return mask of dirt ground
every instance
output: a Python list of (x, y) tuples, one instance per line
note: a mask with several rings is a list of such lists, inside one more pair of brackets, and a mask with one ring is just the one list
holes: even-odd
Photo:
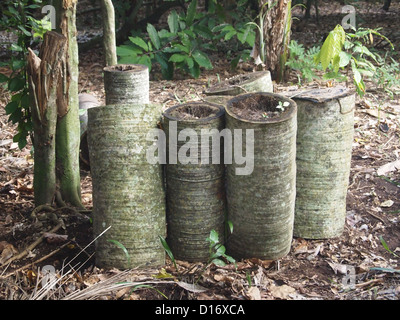
[[(279, 299), (298, 300), (398, 300), (400, 296), (400, 188), (400, 157), (399, 152), (400, 124), (400, 98), (396, 95), (393, 100), (368, 84), (368, 94), (356, 101), (355, 120), (355, 131), (349, 187), (347, 197), (347, 213), (345, 229), (340, 237), (324, 240), (293, 239), (290, 254), (277, 261), (264, 261), (257, 259), (248, 259), (223, 267), (212, 265), (206, 268), (203, 264), (177, 261), (178, 272), (168, 258), (164, 267), (138, 270), (102, 270), (94, 266), (94, 251), (90, 212), (92, 205), (90, 172), (82, 170), (82, 200), (88, 211), (79, 212), (66, 208), (36, 213), (33, 203), (33, 163), (30, 144), (22, 152), (12, 140), (17, 128), (9, 123), (3, 109), (9, 98), (2, 88), (0, 94), (0, 299), (9, 300), (36, 299), (62, 299), (153, 300), (157, 299), (182, 300), (271, 300)], [(205, 88), (221, 79), (249, 71), (249, 65), (241, 65), (239, 69), (232, 71), (223, 52), (213, 58), (215, 70), (206, 72), (197, 80), (179, 76), (173, 81), (159, 80), (157, 73), (151, 74), (150, 97), (152, 101), (161, 103), (165, 108), (184, 102), (201, 100)], [(80, 56), (80, 91), (92, 93), (101, 101), (105, 101), (102, 75), (103, 59), (100, 50), (94, 49)], [(340, 7), (320, 8), (320, 25), (313, 19), (306, 25), (293, 28), (292, 38), (306, 44), (318, 41), (341, 20), (341, 15), (329, 15)], [(399, 28), (391, 28), (400, 14), (400, 4), (393, 4), (389, 13), (382, 12), (372, 5), (364, 14), (375, 19), (367, 21), (373, 27), (382, 26), (389, 34), (385, 33), (399, 49), (400, 37)], [(45, 266), (54, 266), (57, 283), (51, 288), (42, 285), (44, 274), (39, 271)], [(293, 82), (275, 86), (275, 93), (296, 88), (297, 80), (293, 75)], [(328, 83), (316, 81), (306, 87), (326, 87)]]

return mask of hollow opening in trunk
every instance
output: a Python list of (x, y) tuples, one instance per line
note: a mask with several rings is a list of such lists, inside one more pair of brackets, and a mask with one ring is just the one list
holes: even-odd
[(281, 117), (284, 113), (288, 112), (289, 102), (280, 100), (275, 97), (266, 95), (253, 94), (249, 95), (243, 98), (235, 99), (234, 98), (230, 106), (231, 112), (241, 118), (251, 120), (266, 120)]
[(179, 120), (189, 120), (204, 119), (216, 116), (220, 110), (218, 107), (215, 107), (204, 104), (197, 104), (195, 105), (183, 105), (178, 107), (174, 109), (169, 112), (170, 116), (171, 116)]

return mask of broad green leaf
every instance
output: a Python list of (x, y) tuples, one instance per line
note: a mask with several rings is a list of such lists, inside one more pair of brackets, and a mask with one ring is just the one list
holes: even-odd
[(321, 63), (323, 70), (326, 70), (330, 63), (334, 63), (334, 69), (338, 71), (340, 60), (338, 57), (343, 47), (346, 35), (341, 25), (337, 25), (334, 30), (330, 32), (328, 36), (324, 42), (320, 51), (315, 59), (316, 64)]
[(215, 244), (219, 242), (219, 236), (217, 232), (214, 229), (210, 231), (210, 235), (209, 235), (208, 239), (211, 243)]
[(339, 57), (340, 55), (340, 59), (339, 66), (342, 68), (346, 67), (350, 62), (352, 55), (348, 53), (343, 51), (341, 53), (340, 51)]
[(192, 0), (188, 7), (186, 18), (186, 26), (189, 27), (192, 25), (194, 20), (197, 8), (197, 0)]
[(151, 59), (148, 55), (144, 55), (140, 57), (138, 61), (138, 64), (146, 65), (148, 67), (149, 71), (150, 72), (152, 68), (152, 64)]
[(24, 60), (16, 60), (12, 61), (12, 70), (15, 71), (25, 67), (26, 63), (26, 61)]
[(26, 135), (21, 135), (19, 139), (18, 140), (18, 146), (21, 151), (27, 144)]
[(202, 37), (209, 40), (213, 39), (213, 34), (208, 27), (200, 25), (194, 25), (193, 28), (194, 32), (201, 36)]
[(364, 95), (365, 91), (365, 85), (362, 78), (360, 73), (355, 64), (354, 60), (351, 60), (351, 66), (352, 66), (354, 85), (355, 83), (357, 93), (362, 97)]
[(18, 91), (24, 88), (25, 84), (25, 79), (20, 77), (16, 77), (14, 78), (13, 78), (9, 81), (8, 86), (9, 91), (14, 92)]
[(227, 25), (228, 27), (228, 24), (224, 23), (226, 24), (221, 24), (214, 27), (212, 30), (213, 33), (219, 32), (223, 30)]
[(147, 27), (147, 31), (151, 40), (151, 41), (156, 49), (159, 50), (161, 46), (160, 41), (159, 35), (158, 34), (154, 26), (150, 24), (148, 24)]
[(1, 73), (0, 74), (0, 83), (3, 83), (8, 81), (9, 79), (5, 74)]
[(189, 54), (190, 50), (190, 47), (189, 46), (185, 46), (181, 44), (176, 44), (175, 47), (188, 54)]
[(10, 102), (6, 105), (5, 110), (7, 115), (14, 113), (17, 109), (19, 105), (20, 104), (16, 101), (12, 101)]
[(190, 29), (186, 29), (182, 31), (184, 33), (190, 37), (190, 38), (195, 39), (197, 38), (196, 34), (191, 30)]
[(140, 59), (140, 56), (134, 55), (130, 55), (132, 56), (122, 56), (118, 61), (118, 63), (123, 64), (138, 64)]
[(14, 43), (11, 44), (11, 49), (12, 51), (21, 52), (23, 51), (23, 48), (20, 46)]
[(133, 43), (141, 48), (147, 52), (149, 49), (147, 44), (142, 38), (138, 37), (129, 37), (129, 40)]
[(227, 41), (231, 39), (231, 38), (237, 34), (236, 30), (232, 30), (234, 31), (231, 31), (226, 34), (225, 33), (224, 40)]
[(20, 29), (26, 36), (30, 37), (33, 35), (27, 30), (26, 29), (24, 26), (20, 25), (19, 24), (18, 29)]
[(191, 57), (187, 56), (186, 55), (185, 60), (186, 62), (189, 68), (189, 69), (194, 67), (194, 61)]
[(169, 61), (171, 62), (175, 62), (177, 63), (185, 61), (187, 56), (186, 55), (178, 54), (174, 54), (170, 57)]
[(155, 55), (155, 59), (160, 65), (162, 69), (167, 69), (168, 67), (168, 61), (165, 57), (161, 52), (157, 52)]
[(199, 50), (197, 50), (193, 52), (192, 56), (197, 63), (202, 67), (206, 68), (207, 69), (212, 69), (213, 67), (211, 62), (205, 53), (204, 53)]
[(168, 25), (171, 33), (175, 34), (178, 32), (179, 26), (179, 17), (176, 11), (174, 10), (169, 14), (168, 19)]
[(226, 264), (223, 260), (219, 259), (214, 259), (210, 262), (216, 265), (217, 266), (222, 266), (220, 267), (226, 266)]
[(129, 56), (141, 54), (144, 52), (139, 48), (138, 48), (128, 45), (121, 45), (116, 48), (117, 54), (117, 55), (122, 57), (125, 56)]

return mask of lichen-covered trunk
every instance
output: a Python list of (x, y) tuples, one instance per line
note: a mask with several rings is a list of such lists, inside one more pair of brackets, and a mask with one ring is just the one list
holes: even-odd
[[(101, 235), (108, 227), (112, 227), (96, 241), (96, 265), (105, 268), (128, 268), (161, 265), (165, 263), (165, 253), (160, 243), (159, 236), (165, 237), (166, 230), (165, 219), (165, 199), (161, 165), (157, 164), (152, 164), (147, 161), (147, 151), (154, 143), (146, 138), (150, 131), (157, 128), (157, 123), (161, 117), (162, 105), (142, 104), (100, 106), (88, 110), (88, 139), (93, 189), (93, 232), (96, 237)], [(124, 246), (126, 252), (120, 248)]]
[[(295, 102), (282, 96), (270, 93), (254, 93), (241, 95), (230, 100), (226, 107), (226, 128), (239, 135), (233, 135), (233, 152), (235, 156), (232, 163), (227, 165), (227, 188), (228, 218), (233, 225), (233, 232), (227, 240), (227, 249), (230, 255), (236, 258), (280, 259), (289, 252), (292, 240), (296, 186), (296, 117), (297, 111)], [(277, 118), (261, 120), (249, 120), (245, 117), (251, 113), (240, 115), (233, 111), (235, 104), (244, 103), (248, 110), (256, 107), (260, 110), (265, 110), (278, 105), (279, 101), (289, 103), (282, 115)], [(243, 167), (236, 155), (241, 153), (245, 154), (248, 160), (253, 160), (254, 167), (245, 174), (238, 174)], [(272, 102), (269, 107), (265, 102), (254, 105), (255, 97), (269, 97)]]
[(311, 239), (322, 239), (340, 236), (344, 228), (346, 217), (346, 198), (350, 172), (354, 125), (354, 114), (355, 98), (354, 94), (342, 88), (318, 89), (293, 97), (298, 106), (297, 170), (297, 191), (294, 230), (295, 236)]
[[(167, 240), (175, 258), (188, 261), (207, 261), (210, 255), (209, 244), (206, 240), (212, 230), (217, 231), (222, 236), (224, 232), (225, 198), (225, 183), (224, 174), (225, 166), (223, 160), (223, 145), (220, 141), (220, 132), (225, 128), (224, 109), (216, 105), (200, 102), (188, 102), (168, 109), (164, 114), (163, 127), (167, 137), (166, 141), (168, 160), (166, 168), (167, 184), (167, 205), (168, 209), (167, 216), (168, 236)], [(178, 140), (178, 136), (185, 134), (189, 129), (193, 135), (189, 142)], [(180, 150), (189, 146), (190, 154), (189, 159), (179, 157)], [(193, 117), (188, 116), (193, 113)]]
[(61, 80), (59, 84), (58, 109), (58, 118), (56, 138), (57, 177), (62, 198), (65, 201), (76, 207), (82, 207), (80, 196), (80, 192), (81, 188), (80, 183), (79, 156), (80, 136), (79, 113), (78, 84), (79, 71), (78, 67), (79, 61), (78, 52), (76, 22), (76, 10), (77, 0), (59, 0), (55, 1), (58, 18), (58, 27), (61, 33), (68, 39), (67, 44), (67, 54), (63, 66)]
[(66, 38), (61, 35), (54, 32), (47, 32), (44, 37), (44, 41), (41, 48), (40, 57), (37, 57), (33, 51), (29, 49), (28, 64), (28, 70), (34, 134), (34, 190), (35, 206), (52, 203), (56, 189), (56, 172), (55, 174), (56, 155), (55, 151), (56, 143), (55, 138), (56, 134), (57, 112), (57, 84), (59, 76), (60, 65), (64, 52), (66, 42)]

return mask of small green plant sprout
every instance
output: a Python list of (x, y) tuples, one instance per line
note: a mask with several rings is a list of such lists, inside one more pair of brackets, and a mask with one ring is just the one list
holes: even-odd
[(114, 240), (108, 239), (107, 241), (112, 243), (114, 244), (121, 249), (122, 249), (127, 259), (127, 262), (129, 266), (130, 264), (130, 257), (129, 253), (126, 248), (123, 244), (116, 240)]
[(209, 259), (207, 265), (214, 264), (218, 266), (225, 266), (226, 262), (221, 258), (223, 258), (230, 263), (236, 263), (235, 259), (225, 253), (226, 249), (220, 242), (218, 232), (214, 231), (216, 230), (211, 230), (209, 237), (208, 236), (206, 240), (209, 242), (209, 248), (210, 252)]
[(173, 263), (176, 270), (177, 271), (178, 271), (178, 267), (177, 266), (176, 261), (172, 252), (167, 242), (164, 237), (163, 237), (159, 235), (159, 238), (164, 249), (167, 254)]
[(290, 103), (286, 101), (285, 102), (279, 101), (278, 107), (277, 105), (276, 108), (277, 109), (282, 112), (285, 110), (285, 107), (288, 107)]
[(391, 254), (397, 258), (400, 258), (400, 256), (395, 253), (391, 250), (382, 236), (379, 236), (380, 241), (383, 246), (387, 252), (388, 251)]
[(140, 284), (138, 285), (137, 285), (133, 287), (131, 292), (133, 292), (140, 289), (150, 289), (155, 291), (166, 299), (168, 300), (168, 297), (163, 293), (157, 289), (150, 285), (144, 284)]

